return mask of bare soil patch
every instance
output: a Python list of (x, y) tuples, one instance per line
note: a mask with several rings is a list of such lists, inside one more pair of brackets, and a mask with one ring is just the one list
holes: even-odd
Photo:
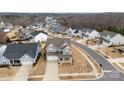
[(85, 57), (76, 49), (73, 47), (72, 48), (72, 52), (73, 64), (70, 64), (64, 63), (61, 65), (59, 65), (59, 72), (58, 70), (59, 74), (68, 73), (87, 73), (92, 71), (93, 69), (92, 68)]
[(19, 68), (20, 67), (0, 67), (0, 80), (11, 80), (15, 77), (17, 72), (18, 72)]
[(120, 53), (117, 49), (116, 47), (108, 47), (106, 48), (101, 48), (100, 50), (106, 54), (106, 55), (111, 57), (112, 58), (120, 58), (124, 57), (124, 54)]

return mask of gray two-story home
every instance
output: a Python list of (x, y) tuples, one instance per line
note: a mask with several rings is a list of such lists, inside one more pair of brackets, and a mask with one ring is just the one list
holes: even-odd
[(52, 62), (67, 63), (72, 63), (72, 55), (71, 46), (71, 42), (70, 38), (48, 38), (46, 46), (46, 59), (48, 62)]

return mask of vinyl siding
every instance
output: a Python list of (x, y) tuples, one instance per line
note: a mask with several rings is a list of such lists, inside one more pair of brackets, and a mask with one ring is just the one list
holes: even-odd
[(33, 64), (34, 63), (34, 59), (27, 54), (26, 54), (20, 58), (20, 60), (22, 65), (25, 64), (23, 65), (28, 64)]
[(4, 56), (0, 56), (0, 65), (6, 64), (10, 64), (10, 61), (6, 58)]

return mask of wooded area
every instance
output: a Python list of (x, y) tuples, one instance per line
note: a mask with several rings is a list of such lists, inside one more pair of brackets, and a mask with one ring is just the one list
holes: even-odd
[(97, 31), (108, 30), (113, 32), (117, 32), (120, 33), (124, 35), (124, 13), (82, 13), (76, 14), (72, 13), (72, 14), (67, 13), (66, 15), (66, 13), (62, 14), (33, 14), (28, 15), (28, 12), (27, 14), (19, 15), (18, 14), (18, 13), (14, 15), (10, 14), (12, 15), (0, 15), (0, 21), (9, 22), (13, 24), (14, 25), (22, 25), (24, 26), (32, 24), (34, 22), (38, 22), (36, 21), (40, 22), (45, 20), (43, 19), (48, 15), (57, 17), (57, 18), (62, 25), (64, 26), (76, 28), (89, 28), (99, 30)]

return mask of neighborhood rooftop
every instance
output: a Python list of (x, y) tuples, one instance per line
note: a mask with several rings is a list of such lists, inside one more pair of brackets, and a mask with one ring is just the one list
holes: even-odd
[(52, 44), (58, 47), (60, 47), (63, 43), (67, 42), (69, 46), (71, 46), (71, 42), (70, 38), (48, 38), (47, 43), (47, 45)]
[(38, 43), (32, 43), (28, 44), (7, 44), (7, 47), (5, 51), (4, 56), (10, 59), (17, 59), (21, 58), (24, 54), (28, 54), (30, 56), (34, 58), (36, 54)]
[(35, 31), (31, 33), (32, 36), (36, 36), (42, 32), (40, 31)]
[(41, 33), (43, 34), (47, 34), (46, 35), (48, 34), (42, 31), (35, 31), (31, 33), (30, 34), (35, 37), (36, 36)]
[(90, 34), (93, 30), (91, 29), (86, 28), (82, 29), (82, 32), (87, 32), (87, 30)]
[(102, 35), (100, 36), (105, 36), (110, 35), (111, 38), (118, 34), (118, 33), (107, 31), (105, 30), (100, 33)]

